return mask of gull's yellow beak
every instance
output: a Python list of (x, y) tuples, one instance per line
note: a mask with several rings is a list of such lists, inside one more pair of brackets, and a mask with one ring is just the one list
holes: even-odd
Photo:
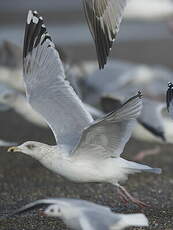
[(18, 147), (14, 146), (9, 148), (8, 148), (7, 152), (16, 152), (20, 151)]

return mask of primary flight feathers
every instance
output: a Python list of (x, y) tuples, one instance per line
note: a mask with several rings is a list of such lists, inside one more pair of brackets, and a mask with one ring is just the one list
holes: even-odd
[(65, 144), (69, 146), (75, 146), (81, 134), (82, 130), (92, 122), (93, 120), (91, 116), (81, 101), (67, 81), (65, 79), (65, 75), (63, 66), (58, 53), (55, 48), (50, 36), (47, 31), (45, 26), (43, 23), (43, 18), (39, 16), (36, 11), (29, 11), (26, 25), (24, 43), (23, 62), (24, 78), (26, 89), (27, 98), (32, 107), (43, 116), (51, 128), (55, 136), (57, 143), (61, 144)]
[(95, 42), (96, 49), (98, 60), (100, 70), (101, 69), (103, 69), (108, 57), (114, 41), (116, 37), (119, 30), (119, 28), (123, 15), (124, 10), (127, 2), (127, 0), (83, 0), (84, 11), (86, 16), (87, 21), (90, 31)]

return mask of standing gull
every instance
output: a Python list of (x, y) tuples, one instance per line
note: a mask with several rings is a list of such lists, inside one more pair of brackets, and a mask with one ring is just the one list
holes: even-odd
[(14, 152), (16, 151), (25, 153), (40, 161), (44, 166), (56, 173), (76, 182), (105, 182), (110, 183), (118, 187), (120, 193), (124, 200), (129, 200), (140, 206), (146, 206), (144, 203), (132, 197), (123, 187), (119, 185), (119, 181), (123, 181), (127, 179), (128, 174), (144, 171), (144, 172), (161, 173), (160, 169), (154, 168), (128, 161), (120, 157), (125, 145), (130, 137), (137, 118), (140, 114), (142, 107), (141, 93), (140, 92), (126, 102), (116, 111), (110, 113), (101, 119), (94, 122), (91, 116), (81, 101), (67, 81), (65, 79), (65, 75), (62, 63), (52, 41), (50, 36), (47, 31), (42, 19), (37, 12), (29, 11), (26, 26), (24, 44), (24, 56), (23, 65), (27, 99), (33, 108), (43, 116), (53, 131), (57, 144), (56, 146), (50, 146), (46, 144), (30, 141), (23, 143), (22, 145), (9, 148), (9, 151)]
[(122, 20), (123, 15), (127, 0), (83, 0), (84, 11), (86, 16), (87, 22), (91, 33), (95, 43), (98, 60), (100, 70), (101, 69), (103, 69), (107, 61), (107, 58), (112, 47), (114, 41), (118, 33), (120, 24)]
[(82, 200), (72, 199), (60, 198), (55, 199), (48, 199), (38, 200), (29, 204), (28, 204), (14, 212), (12, 215), (23, 213), (27, 211), (45, 206), (49, 206), (41, 213), (45, 216), (58, 217), (63, 220), (66, 225), (73, 229), (93, 230), (120, 230), (126, 227), (135, 226), (148, 226), (148, 220), (144, 214), (125, 214), (113, 213), (109, 207), (100, 205), (88, 201)]

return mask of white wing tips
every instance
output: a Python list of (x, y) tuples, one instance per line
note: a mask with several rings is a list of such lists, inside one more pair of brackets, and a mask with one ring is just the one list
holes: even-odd
[(166, 95), (166, 99), (167, 109), (169, 113), (170, 107), (170, 103), (173, 102), (173, 83), (172, 82), (168, 82), (168, 87)]
[(32, 50), (38, 46), (40, 44), (42, 45), (46, 39), (52, 40), (50, 36), (47, 32), (45, 25), (43, 23), (43, 18), (40, 16), (39, 15), (37, 11), (33, 11), (29, 10), (28, 13), (25, 30), (24, 42), (23, 49), (23, 58), (25, 58), (28, 54), (32, 52)]
[(27, 21), (28, 26), (29, 25), (33, 16), (33, 14), (31, 10), (29, 10), (28, 12)]

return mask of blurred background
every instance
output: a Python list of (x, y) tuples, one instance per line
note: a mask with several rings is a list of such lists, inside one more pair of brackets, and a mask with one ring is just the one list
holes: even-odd
[[(0, 43), (4, 40), (8, 40), (20, 45), (22, 44), (26, 17), (28, 9), (37, 10), (43, 16), (49, 32), (50, 32), (54, 41), (59, 45), (63, 46), (74, 61), (84, 59), (96, 59), (95, 50), (90, 33), (86, 24), (82, 8), (82, 0), (44, 0), (40, 1), (32, 0), (29, 1), (25, 0), (5, 0), (7, 1), (0, 0), (0, 26), (1, 30), (0, 37)], [(173, 53), (169, 51), (172, 46), (173, 36), (171, 29), (171, 20), (173, 17), (173, 4), (171, 0), (130, 0), (122, 23), (120, 29), (116, 43), (113, 48), (111, 57), (116, 57), (138, 62), (163, 64), (169, 65), (171, 68), (172, 64)]]

